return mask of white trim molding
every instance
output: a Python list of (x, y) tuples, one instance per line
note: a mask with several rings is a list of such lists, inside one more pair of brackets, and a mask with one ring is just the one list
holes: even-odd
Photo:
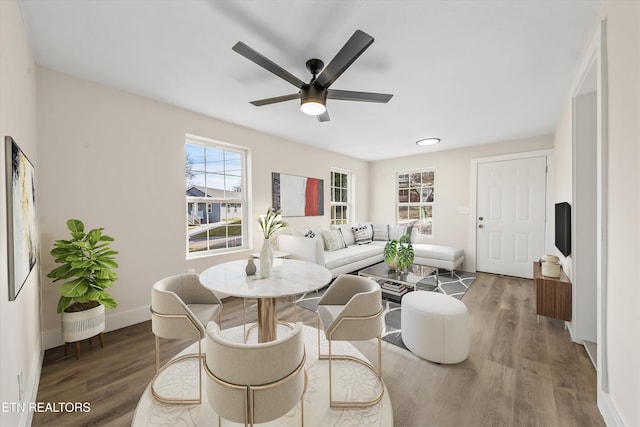
[[(151, 315), (149, 306), (145, 306), (117, 313), (111, 314), (107, 311), (106, 315), (106, 327), (104, 332), (108, 332), (143, 322), (151, 319)], [(42, 346), (45, 350), (63, 345), (64, 343), (62, 339), (62, 330), (61, 326), (54, 329), (50, 329), (42, 332)]]

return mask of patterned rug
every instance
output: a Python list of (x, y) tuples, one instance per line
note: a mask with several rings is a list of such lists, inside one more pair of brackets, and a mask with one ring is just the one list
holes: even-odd
[[(431, 291), (446, 294), (461, 300), (475, 279), (475, 274), (461, 271), (455, 271), (452, 278), (450, 271), (440, 269), (437, 279), (437, 287), (436, 285), (436, 276), (430, 276), (417, 283), (416, 290)], [(384, 298), (383, 293), (383, 303), (385, 310), (383, 315), (385, 320), (385, 328), (382, 339), (396, 346), (406, 349), (401, 337), (401, 306), (397, 300)], [(319, 300), (326, 288), (317, 291), (304, 294), (297, 301), (298, 305), (315, 312)]]

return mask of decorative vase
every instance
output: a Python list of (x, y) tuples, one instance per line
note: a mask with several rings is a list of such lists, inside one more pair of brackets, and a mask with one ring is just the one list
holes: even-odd
[(270, 277), (274, 258), (273, 253), (271, 246), (270, 241), (267, 237), (263, 243), (262, 248), (260, 252), (260, 274), (261, 278), (265, 278)]
[(255, 275), (256, 271), (256, 266), (254, 262), (253, 258), (249, 258), (247, 262), (247, 264), (245, 268), (246, 275), (249, 276)]

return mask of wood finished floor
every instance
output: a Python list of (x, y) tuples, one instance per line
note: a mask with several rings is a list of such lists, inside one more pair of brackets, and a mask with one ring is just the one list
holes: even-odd
[[(571, 342), (563, 322), (535, 315), (532, 281), (479, 273), (477, 279), (463, 299), (470, 311), (471, 338), (470, 355), (465, 362), (455, 365), (438, 365), (426, 361), (383, 341), (383, 376), (392, 401), (395, 426), (537, 426), (580, 427), (605, 425), (596, 405), (596, 373), (584, 347)], [(65, 359), (63, 347), (46, 350), (37, 398), (38, 402), (90, 402), (92, 411), (85, 413), (35, 413), (32, 426), (130, 426), (138, 400), (154, 373), (154, 338), (149, 321), (105, 334), (105, 348), (101, 350), (96, 339), (91, 350), (87, 341), (83, 342), (80, 360), (74, 360), (73, 351)], [(223, 328), (240, 325), (242, 321), (241, 300), (229, 299), (224, 303)], [(188, 345), (189, 341), (163, 341), (161, 345), (163, 362)], [(376, 360), (376, 346), (374, 341), (353, 344), (371, 360)], [(298, 319), (315, 328), (316, 314), (298, 307)], [(278, 307), (279, 317), (290, 319), (293, 313), (291, 304), (280, 303)]]

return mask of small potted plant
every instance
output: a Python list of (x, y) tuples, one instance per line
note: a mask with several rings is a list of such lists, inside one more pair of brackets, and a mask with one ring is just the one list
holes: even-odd
[(391, 240), (385, 245), (384, 252), (384, 260), (391, 270), (396, 270), (399, 272), (404, 272), (407, 268), (413, 264), (414, 258), (414, 252), (410, 240), (410, 234), (405, 234), (398, 240)]
[(53, 248), (50, 252), (56, 263), (62, 264), (51, 271), (46, 277), (53, 278), (53, 282), (64, 281), (59, 288), (60, 296), (57, 307), (57, 312), (62, 314), (62, 330), (64, 343), (78, 341), (92, 337), (104, 331), (104, 308), (112, 309), (116, 307), (117, 303), (109, 294), (106, 289), (112, 287), (117, 277), (114, 270), (118, 265), (114, 257), (118, 252), (109, 247), (114, 238), (103, 234), (103, 228), (97, 228), (85, 233), (83, 221), (71, 219), (66, 222), (72, 238), (68, 240), (56, 240)]
[(263, 245), (260, 254), (260, 276), (263, 278), (270, 277), (271, 269), (273, 262), (273, 253), (270, 242), (270, 239), (277, 230), (288, 225), (282, 220), (281, 211), (279, 210), (275, 210), (271, 207), (269, 207), (266, 214), (258, 218), (259, 225), (264, 237)]

